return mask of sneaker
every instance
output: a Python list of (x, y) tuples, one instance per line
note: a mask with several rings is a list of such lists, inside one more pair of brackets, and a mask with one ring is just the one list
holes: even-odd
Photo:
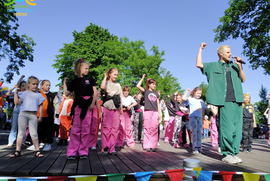
[(68, 156), (68, 158), (66, 159), (71, 160), (75, 160), (76, 158), (76, 156)]
[(108, 148), (105, 148), (103, 152), (101, 153), (104, 155), (108, 155)]
[(231, 164), (235, 164), (238, 163), (235, 158), (231, 155), (228, 155), (222, 159), (223, 162)]
[(28, 147), (27, 150), (31, 151), (35, 151), (35, 147), (36, 146), (32, 145)]
[(39, 146), (40, 150), (41, 149), (43, 148), (45, 144), (44, 143), (40, 143)]
[(191, 142), (189, 145), (189, 146), (191, 149), (193, 145), (192, 144)]
[(110, 155), (117, 155), (117, 152), (116, 151), (112, 151), (114, 152), (110, 153)]
[(148, 152), (151, 152), (152, 150), (150, 148), (145, 150)]
[(49, 144), (45, 144), (45, 146), (44, 146), (42, 151), (50, 151), (51, 149), (51, 145)]
[(156, 152), (157, 150), (157, 148), (152, 148), (151, 150), (152, 152)]
[(82, 155), (78, 157), (81, 159), (87, 159), (89, 157), (86, 155)]
[(96, 147), (91, 147), (91, 150), (94, 151), (96, 150)]
[(185, 145), (182, 147), (187, 148), (190, 146), (188, 144), (183, 144)]
[(13, 146), (13, 144), (9, 144), (5, 147), (10, 148), (14, 147)]
[(28, 141), (26, 141), (23, 143), (21, 144), (24, 145), (26, 147), (32, 146), (32, 143)]
[(237, 163), (241, 163), (242, 161), (242, 159), (241, 159), (235, 155), (234, 158), (237, 162)]
[(178, 143), (174, 143), (174, 148), (180, 148), (179, 144)]

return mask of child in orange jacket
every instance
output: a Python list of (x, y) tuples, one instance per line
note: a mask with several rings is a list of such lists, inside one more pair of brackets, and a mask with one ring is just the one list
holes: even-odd
[(69, 143), (67, 142), (70, 132), (71, 124), (72, 122), (71, 109), (73, 102), (73, 97), (74, 99), (73, 93), (71, 93), (67, 95), (64, 94), (63, 97), (63, 99), (60, 106), (59, 110), (60, 122), (60, 127), (59, 125), (60, 131), (60, 139), (57, 145), (66, 145)]

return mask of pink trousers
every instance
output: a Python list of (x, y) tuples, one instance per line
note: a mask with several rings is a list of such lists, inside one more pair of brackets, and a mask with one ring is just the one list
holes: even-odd
[(130, 112), (128, 111), (124, 111), (120, 116), (119, 132), (116, 143), (116, 145), (121, 147), (124, 146), (124, 138), (126, 141), (126, 143), (128, 147), (133, 147), (135, 143), (134, 140), (132, 133), (132, 122), (130, 118)]
[(97, 137), (97, 121), (98, 123), (97, 110), (98, 112), (97, 106), (94, 106), (93, 112), (92, 119), (90, 126), (89, 142), (89, 146), (90, 148), (92, 147), (96, 147)]
[(173, 137), (174, 127), (175, 116), (170, 116), (170, 117), (169, 121), (164, 121), (165, 131), (165, 136), (164, 140), (165, 142), (169, 142), (171, 141)]
[(211, 117), (211, 129), (210, 133), (211, 137), (211, 143), (212, 147), (217, 147), (218, 145), (218, 132), (216, 124), (216, 118), (212, 116)]
[(109, 149), (108, 152), (111, 153), (115, 151), (116, 140), (119, 132), (119, 122), (120, 124), (119, 117), (119, 110), (109, 110), (104, 107), (103, 110), (103, 119), (101, 129), (101, 135), (102, 149), (102, 153), (106, 147), (107, 148)]
[(146, 110), (144, 113), (144, 134), (143, 145), (143, 149), (156, 148), (158, 147), (158, 127), (159, 123), (158, 116), (158, 112), (154, 111), (152, 111)]
[(67, 156), (88, 155), (89, 145), (89, 136), (90, 128), (92, 113), (89, 111), (88, 110), (85, 117), (82, 121), (80, 117), (81, 110), (78, 106), (75, 108), (75, 112), (73, 118), (73, 124), (71, 129), (69, 145), (68, 146), (67, 152)]

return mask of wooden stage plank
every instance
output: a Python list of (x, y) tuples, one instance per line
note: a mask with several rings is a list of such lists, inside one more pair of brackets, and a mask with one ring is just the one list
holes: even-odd
[(93, 175), (101, 175), (106, 173), (99, 158), (97, 151), (90, 151), (89, 154), (90, 159), (91, 171)]
[(63, 147), (63, 149), (61, 153), (55, 162), (49, 170), (48, 169), (47, 175), (57, 176), (61, 176), (62, 174), (62, 172), (66, 164), (67, 160), (66, 151), (66, 147)]
[[(55, 150), (51, 150), (49, 154), (46, 158), (46, 160), (41, 163), (36, 167), (32, 170), (32, 174), (35, 175), (46, 175), (47, 173), (47, 172), (54, 163), (58, 157), (61, 153), (63, 149), (63, 147), (54, 147), (56, 148)], [(38, 157), (37, 159), (39, 159)]]
[[(173, 169), (178, 169), (182, 168), (184, 159), (188, 158), (199, 159), (202, 164), (203, 170), (211, 171), (212, 170), (235, 171), (246, 172), (250, 173), (263, 172), (269, 173), (270, 169), (269, 165), (270, 161), (270, 150), (267, 146), (267, 140), (254, 140), (253, 145), (253, 152), (248, 154), (241, 151), (240, 150), (239, 157), (243, 159), (243, 163), (235, 165), (226, 164), (221, 161), (222, 155), (215, 150), (211, 148), (210, 139), (204, 139), (202, 144), (205, 154), (193, 154), (187, 149), (182, 148), (178, 149), (173, 148), (171, 145), (161, 142), (157, 152), (149, 152), (143, 151), (140, 144), (136, 144), (134, 148), (125, 147), (122, 149), (118, 149), (118, 155), (112, 155), (106, 156), (102, 155), (100, 146), (97, 151), (89, 151), (89, 155), (88, 159), (82, 160), (78, 159), (74, 160), (67, 160), (66, 153), (67, 146), (58, 146), (54, 143), (50, 152), (44, 152), (44, 158), (35, 158), (33, 151), (22, 150), (23, 156), (18, 158), (9, 158), (9, 154), (15, 150), (15, 147), (8, 149), (0, 145), (0, 175), (5, 176), (51, 176), (82, 175), (99, 175), (119, 173), (131, 173), (153, 171), (161, 171)], [(165, 180), (169, 177), (165, 174), (159, 174), (155, 173), (151, 178), (163, 179)], [(129, 179), (134, 180), (136, 179), (132, 176), (128, 176)]]

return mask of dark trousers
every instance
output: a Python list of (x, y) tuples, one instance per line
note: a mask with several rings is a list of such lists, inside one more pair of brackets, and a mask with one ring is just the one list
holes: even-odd
[(55, 129), (54, 131), (54, 120), (52, 116), (52, 118), (50, 117), (43, 117), (42, 120), (43, 121), (39, 123), (38, 128), (38, 136), (41, 144), (42, 143), (46, 143), (50, 144), (53, 143), (54, 133)]
[(187, 143), (186, 136), (186, 127), (185, 123), (187, 122), (183, 121), (181, 123), (181, 128), (182, 140), (182, 144), (186, 144)]
[(251, 148), (252, 141), (253, 131), (253, 119), (248, 119), (244, 118), (243, 121), (242, 139), (242, 142), (244, 150), (249, 151)]

